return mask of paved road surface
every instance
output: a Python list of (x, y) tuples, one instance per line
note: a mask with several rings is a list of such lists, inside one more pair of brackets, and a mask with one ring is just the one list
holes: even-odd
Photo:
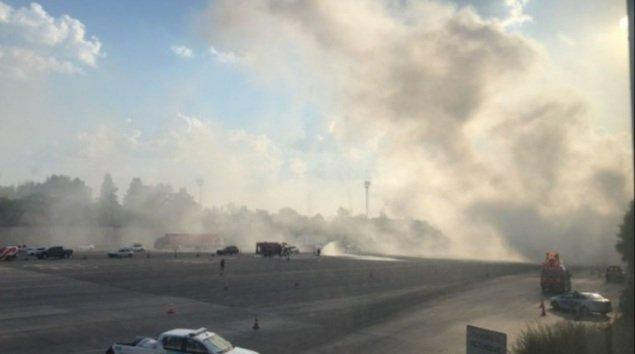
[[(403, 353), (436, 352), (452, 353), (463, 351), (466, 323), (508, 332), (513, 337), (530, 321), (556, 321), (560, 315), (550, 313), (546, 318), (539, 318), (538, 304), (540, 297), (535, 266), (525, 264), (406, 259), (394, 261), (302, 256), (290, 260), (257, 258), (252, 256), (228, 258), (224, 275), (219, 274), (218, 257), (182, 255), (175, 259), (169, 255), (113, 260), (95, 252), (69, 260), (22, 260), (0, 265), (2, 288), (0, 292), (0, 341), (4, 349), (22, 353), (101, 353), (114, 341), (130, 340), (138, 335), (156, 336), (161, 331), (175, 327), (194, 328), (204, 326), (219, 333), (237, 345), (266, 353), (322, 352), (327, 353), (386, 353), (398, 349)], [(615, 296), (618, 287), (604, 285), (600, 280), (587, 280), (575, 278), (580, 286), (592, 289), (599, 287)], [(251, 329), (256, 315), (261, 327), (257, 332)], [(171, 316), (165, 312), (170, 308), (177, 312)]]

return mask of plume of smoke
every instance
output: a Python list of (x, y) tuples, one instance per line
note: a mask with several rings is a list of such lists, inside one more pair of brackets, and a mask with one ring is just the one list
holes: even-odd
[(245, 69), (266, 84), (289, 85), (309, 102), (319, 100), (331, 122), (331, 134), (346, 146), (357, 148), (364, 146), (376, 156), (371, 175), (375, 185), (382, 185), (380, 200), (389, 215), (412, 216), (428, 220), (450, 238), (450, 244), (441, 253), (457, 256), (488, 258), (526, 258), (538, 261), (542, 251), (556, 248), (573, 262), (594, 262), (615, 259), (615, 254), (602, 245), (614, 243), (615, 222), (632, 196), (632, 169), (629, 136), (598, 134), (586, 124), (590, 103), (544, 79), (553, 72), (545, 49), (527, 37), (507, 31), (508, 26), (530, 20), (521, 10), (526, 1), (507, 1), (512, 11), (510, 24), (481, 18), (474, 10), (436, 1), (222, 1), (212, 2), (205, 17), (203, 31), (214, 45), (233, 52), (244, 53), (251, 58)]

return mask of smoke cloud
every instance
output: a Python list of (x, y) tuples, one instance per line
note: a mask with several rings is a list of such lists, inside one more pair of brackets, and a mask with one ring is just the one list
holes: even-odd
[[(321, 102), (331, 135), (341, 143), (345, 155), (362, 148), (375, 156), (370, 172), (376, 194), (380, 194), (381, 205), (389, 215), (412, 216), (428, 220), (451, 239), (449, 254), (483, 258), (519, 258), (539, 260), (545, 250), (558, 249), (570, 262), (593, 262), (614, 259), (614, 235), (620, 215), (632, 197), (632, 156), (628, 134), (600, 134), (588, 126), (590, 103), (574, 92), (546, 79), (554, 72), (545, 49), (531, 39), (508, 29), (509, 23), (481, 18), (473, 9), (431, 1), (414, 2), (380, 1), (213, 1), (201, 25), (213, 47), (249, 58), (244, 68), (265, 85), (289, 85), (307, 102)], [(517, 24), (529, 20), (516, 10)]]

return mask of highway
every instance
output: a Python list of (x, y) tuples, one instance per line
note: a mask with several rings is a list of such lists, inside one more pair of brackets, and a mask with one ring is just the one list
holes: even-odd
[[(166, 329), (205, 327), (220, 334), (236, 345), (265, 353), (421, 353), (453, 353), (465, 351), (465, 325), (472, 324), (508, 333), (511, 342), (528, 323), (560, 321), (566, 315), (550, 312), (544, 317), (539, 316), (538, 266), (529, 264), (402, 258), (387, 260), (377, 257), (362, 259), (300, 255), (288, 261), (280, 258), (267, 259), (246, 255), (226, 259), (228, 265), (221, 276), (219, 268), (220, 258), (209, 255), (182, 254), (175, 258), (170, 254), (154, 254), (149, 258), (139, 255), (132, 259), (109, 259), (96, 251), (65, 260), (18, 260), (0, 265), (2, 288), (0, 295), (0, 341), (5, 349), (10, 348), (22, 353), (103, 353), (112, 342), (130, 340), (137, 336), (155, 336)], [(580, 271), (574, 278), (574, 286), (582, 290), (600, 290), (615, 301), (619, 288)], [(260, 327), (257, 331), (251, 328), (257, 316)]]

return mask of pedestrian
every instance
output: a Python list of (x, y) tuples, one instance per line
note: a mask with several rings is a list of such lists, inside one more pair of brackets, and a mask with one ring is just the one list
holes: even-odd
[(321, 248), (317, 248), (317, 256), (320, 256), (321, 252)]
[(221, 259), (220, 264), (220, 274), (222, 277), (225, 267), (225, 260), (223, 259)]

